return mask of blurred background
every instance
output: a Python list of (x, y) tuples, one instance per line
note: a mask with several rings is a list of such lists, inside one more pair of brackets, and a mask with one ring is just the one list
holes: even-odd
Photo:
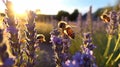
[[(44, 46), (41, 46), (42, 48), (39, 54), (39, 56), (40, 56), (38, 60), (39, 60), (41, 64), (37, 65), (39, 67), (39, 66), (43, 67), (52, 67), (51, 61), (54, 61), (51, 59), (53, 52), (51, 48), (51, 43), (49, 43), (50, 39), (50, 34), (49, 34), (52, 29), (57, 27), (57, 23), (62, 20), (68, 22), (73, 28), (76, 34), (76, 37), (73, 41), (72, 39), (72, 44), (70, 48), (71, 53), (73, 54), (77, 51), (81, 50), (80, 45), (82, 45), (83, 44), (82, 39), (82, 33), (87, 32), (92, 32), (93, 42), (97, 47), (98, 48), (94, 50), (94, 54), (96, 58), (96, 60), (98, 67), (104, 67), (104, 62), (101, 60), (105, 59), (103, 56), (104, 50), (106, 49), (107, 39), (108, 34), (107, 36), (105, 29), (106, 25), (101, 21), (100, 17), (103, 12), (106, 8), (108, 11), (113, 10), (120, 11), (120, 0), (48, 0), (50, 1), (46, 0), (9, 0), (13, 2), (14, 6), (14, 12), (18, 17), (19, 21), (21, 22), (20, 27), (21, 27), (20, 30), (24, 30), (25, 29), (23, 26), (26, 22), (26, 16), (25, 12), (28, 10), (33, 10), (37, 15), (35, 21), (36, 19), (36, 25), (37, 33), (41, 33), (45, 35), (46, 39), (46, 43), (44, 43)], [(4, 21), (3, 20), (2, 14), (3, 16), (5, 12), (5, 8), (6, 8), (3, 3), (2, 0), (0, 0), (0, 22)], [(111, 53), (117, 38), (117, 36), (114, 36), (112, 41), (111, 44), (109, 54)], [(120, 58), (114, 65), (109, 64), (110, 66), (108, 67), (117, 67), (120, 62)], [(116, 57), (120, 52), (120, 47), (115, 53), (114, 57), (111, 59), (115, 59)], [(24, 35), (24, 33), (22, 34)], [(24, 38), (24, 36), (22, 37)]]

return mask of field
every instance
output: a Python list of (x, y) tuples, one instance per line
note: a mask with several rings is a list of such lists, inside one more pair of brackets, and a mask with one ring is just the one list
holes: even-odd
[(98, 17), (97, 16), (98, 20), (94, 20), (97, 19), (92, 17), (92, 6), (90, 6), (88, 13), (86, 13), (86, 19), (84, 19), (85, 17), (80, 14), (77, 9), (73, 12), (70, 16), (68, 12), (62, 11), (59, 12), (58, 15), (43, 15), (37, 14), (35, 11), (27, 10), (24, 15), (15, 13), (14, 11), (12, 2), (7, 0), (3, 0), (3, 2), (7, 9), (5, 14), (3, 13), (0, 14), (0, 67), (120, 67), (120, 17), (119, 12), (112, 10), (108, 12), (106, 11)]
[[(105, 30), (103, 29), (106, 27), (102, 26), (103, 25), (104, 25), (103, 22), (94, 22), (94, 25), (101, 25), (101, 26), (96, 26), (98, 27), (92, 26), (95, 27), (94, 30), (94, 32), (92, 36), (93, 40), (93, 42), (97, 47), (98, 48), (94, 49), (94, 55), (96, 58), (96, 60), (98, 67), (104, 67), (105, 64), (103, 63), (106, 61), (102, 61), (106, 58), (103, 57), (104, 50), (105, 52), (107, 42), (108, 38), (107, 40), (108, 35), (107, 35)], [(71, 27), (72, 26), (76, 26), (72, 28), (74, 29), (76, 34), (76, 38), (72, 40), (72, 44), (70, 48), (70, 52), (73, 54), (78, 51), (81, 50), (80, 45), (82, 45), (83, 44), (82, 39), (81, 32), (79, 32), (79, 28), (76, 22), (70, 22)], [(53, 25), (52, 27), (52, 24), (46, 23), (44, 22), (40, 23), (42, 22), (37, 22), (36, 28), (37, 28), (38, 33), (41, 33), (46, 34), (44, 35), (49, 38), (46, 38), (47, 40), (48, 43), (49, 41), (50, 34), (49, 34), (52, 29)], [(114, 45), (117, 38), (117, 35), (115, 35), (112, 40), (109, 53), (110, 56), (110, 54), (115, 46), (116, 45)], [(114, 57), (111, 59), (114, 60), (116, 58), (120, 51), (119, 48), (115, 53)], [(118, 60), (112, 67), (117, 67), (120, 61)], [(49, 50), (48, 49), (48, 54), (49, 52), (50, 51), (51, 53), (51, 50)], [(43, 49), (47, 49), (49, 48), (45, 48)], [(111, 65), (111, 63), (108, 64)], [(83, 27), (85, 27), (84, 25)], [(110, 67), (112, 66), (108, 66)], [(85, 28), (84, 29), (85, 31)]]
[[(50, 62), (54, 62), (53, 58), (54, 54), (52, 47), (52, 43), (50, 43), (50, 33), (52, 30), (54, 26), (52, 26), (54, 25), (48, 22), (36, 22), (36, 24), (35, 29), (36, 29), (38, 34), (44, 34), (45, 36), (46, 42), (44, 42), (44, 43), (40, 45), (40, 50), (37, 52), (38, 58), (37, 57), (38, 64), (35, 65), (35, 67), (54, 67), (55, 64)], [(105, 28), (103, 22), (95, 22), (93, 23), (94, 27), (93, 25), (94, 28), (92, 36), (93, 43), (98, 47), (93, 50), (94, 51), (94, 55), (96, 58), (96, 62), (98, 66), (99, 67), (104, 67), (106, 61), (105, 59), (107, 58), (103, 57), (103, 54), (106, 48), (106, 46), (108, 39), (107, 40), (108, 35), (106, 33)], [(84, 44), (83, 43), (82, 39), (83, 37), (83, 35), (81, 34), (85, 32), (86, 32), (87, 28), (86, 30), (86, 24), (84, 21), (82, 28), (82, 33), (80, 31), (80, 27), (79, 27), (77, 22), (69, 22), (69, 25), (71, 25), (75, 33), (75, 39), (72, 39), (72, 43), (70, 44), (72, 44), (69, 49), (72, 55), (73, 54), (74, 56), (75, 52), (80, 51), (81, 51), (81, 49), (80, 45)], [(116, 35), (115, 35), (112, 40), (111, 44), (110, 45), (110, 49), (108, 54), (110, 55), (111, 54), (113, 49), (114, 49), (115, 45), (114, 45), (116, 41), (118, 36)], [(23, 22), (20, 24), (19, 25), (21, 31), (25, 30), (25, 26), (23, 26), (27, 23)], [(120, 51), (120, 49), (118, 49), (113, 56), (114, 57), (110, 60), (114, 60), (116, 58)], [(117, 67), (120, 61), (118, 59), (118, 61), (113, 64), (115, 65), (112, 65), (112, 67)], [(21, 38), (25, 39), (24, 36), (25, 38), (25, 34), (22, 32), (23, 37)], [(110, 64), (109, 62), (109, 67), (111, 67), (111, 62)], [(120, 47), (119, 45), (118, 47)]]
[[(109, 52), (107, 57), (104, 57), (103, 55), (106, 48), (108, 39), (107, 39), (108, 37), (107, 32), (105, 30), (105, 26), (103, 22), (102, 21), (96, 22), (98, 21), (94, 21), (93, 24), (93, 29), (92, 38), (93, 42), (97, 48), (96, 48), (93, 50), (95, 58), (96, 58), (96, 61), (95, 61), (98, 66), (99, 67), (103, 67), (105, 66), (105, 62), (106, 62), (108, 58), (111, 54), (115, 46), (116, 41), (118, 37), (118, 35), (116, 34), (114, 35), (112, 40), (111, 41)], [(55, 66), (53, 58), (54, 54), (52, 47), (52, 43), (50, 43), (50, 33), (54, 27), (53, 24), (54, 26), (54, 24), (47, 22), (38, 22), (40, 21), (36, 22), (35, 29), (37, 30), (37, 34), (44, 34), (45, 36), (46, 42), (42, 43), (44, 44), (39, 45), (40, 49), (41, 50), (37, 52), (38, 58), (37, 57), (38, 64), (35, 65), (35, 67), (53, 67)], [(72, 39), (71, 41), (71, 45), (69, 49), (69, 50), (72, 55), (76, 54), (74, 53), (80, 51), (82, 50), (80, 46), (83, 45), (83, 36), (82, 34), (88, 30), (87, 27), (88, 27), (86, 23), (87, 22), (83, 22), (82, 27), (80, 27), (78, 22), (69, 22), (69, 25), (72, 26), (73, 31), (74, 29), (75, 35), (75, 39)], [(117, 67), (119, 63), (119, 57), (118, 59), (113, 65), (111, 64), (116, 58), (119, 54), (120, 50), (119, 48), (120, 46), (118, 46), (117, 49), (114, 54), (109, 64), (108, 63), (108, 67)], [(25, 26), (26, 22), (21, 22), (18, 26), (20, 30), (22, 35), (21, 39), (25, 39), (25, 33), (21, 32), (24, 31), (26, 29)], [(81, 33), (80, 30), (80, 29), (82, 29)]]

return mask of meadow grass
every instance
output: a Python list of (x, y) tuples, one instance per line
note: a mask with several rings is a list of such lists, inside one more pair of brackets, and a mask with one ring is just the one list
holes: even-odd
[(38, 34), (44, 34), (46, 38), (45, 38), (47, 43), (48, 42), (50, 41), (50, 30), (51, 32), (53, 28), (52, 24), (47, 23), (43, 22), (36, 22), (36, 29)]

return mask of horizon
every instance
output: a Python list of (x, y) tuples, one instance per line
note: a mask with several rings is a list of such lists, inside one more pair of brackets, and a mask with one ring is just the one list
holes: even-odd
[[(115, 4), (117, 0), (101, 0), (97, 1), (93, 0), (49, 0), (51, 1), (43, 0), (39, 1), (41, 0), (29, 0), (31, 1), (25, 0), (10, 0), (8, 1), (12, 1), (14, 5), (15, 12), (17, 13), (21, 13), (25, 11), (26, 10), (31, 10), (35, 11), (36, 9), (40, 9), (40, 14), (49, 15), (55, 15), (59, 12), (57, 11), (63, 10), (68, 12), (71, 13), (76, 9), (78, 9), (80, 13), (81, 12), (83, 14), (87, 12), (88, 12), (90, 6), (94, 7), (92, 9), (92, 13), (96, 11), (97, 9), (107, 6), (111, 6), (115, 5)], [(2, 11), (4, 11), (5, 7), (1, 0), (0, 3), (0, 4), (2, 7), (0, 9)]]

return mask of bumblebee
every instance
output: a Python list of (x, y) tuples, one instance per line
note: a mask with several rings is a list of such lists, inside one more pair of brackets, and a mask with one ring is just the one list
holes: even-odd
[(67, 25), (64, 31), (64, 33), (70, 37), (72, 39), (76, 38), (75, 37), (75, 34), (71, 26)]
[(110, 18), (105, 14), (99, 17), (106, 23), (110, 22)]

